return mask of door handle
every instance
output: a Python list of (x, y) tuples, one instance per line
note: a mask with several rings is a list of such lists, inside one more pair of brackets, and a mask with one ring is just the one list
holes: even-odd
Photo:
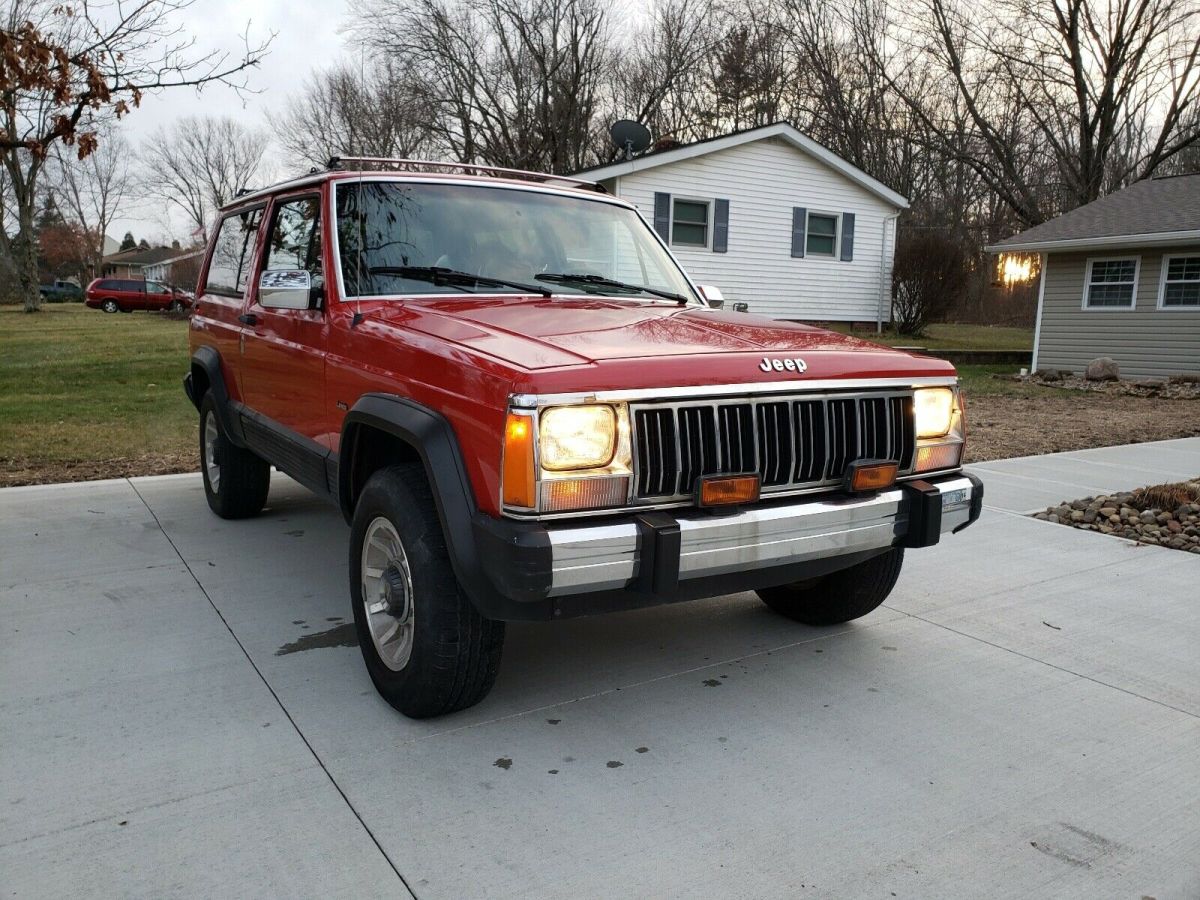
[(246, 314), (242, 314), (238, 316), (238, 321), (246, 325), (255, 326), (258, 322), (258, 317), (252, 313), (248, 313)]

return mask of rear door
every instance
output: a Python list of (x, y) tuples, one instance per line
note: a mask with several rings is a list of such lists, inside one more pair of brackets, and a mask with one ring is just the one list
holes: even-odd
[(265, 203), (226, 214), (218, 224), (199, 287), (200, 291), (194, 306), (191, 329), (193, 346), (212, 346), (221, 357), (226, 385), (234, 399), (243, 399), (242, 386), (241, 358), (244, 327), (238, 316), (242, 315), (259, 245), (261, 225), (265, 211)]
[[(323, 301), (324, 275), (322, 203), (320, 192), (309, 191), (276, 197), (269, 214), (269, 224), (257, 269), (248, 296), (242, 358), (243, 386), (247, 405), (256, 412), (293, 433), (327, 448), (331, 446), (330, 426), (324, 404), (327, 324)], [(311, 295), (318, 307), (305, 309), (287, 309), (262, 306), (258, 285), (264, 273), (307, 272), (314, 289)]]

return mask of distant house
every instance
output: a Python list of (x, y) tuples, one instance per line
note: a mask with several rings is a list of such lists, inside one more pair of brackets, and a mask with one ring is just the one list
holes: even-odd
[(697, 283), (717, 286), (728, 302), (747, 302), (751, 312), (788, 320), (882, 322), (890, 320), (890, 286), (896, 219), (909, 201), (786, 123), (777, 123), (708, 140), (662, 150), (577, 173), (603, 184), (610, 192), (635, 204)]
[(102, 261), (101, 276), (131, 279), (144, 279), (148, 277), (145, 271), (147, 267), (153, 266), (180, 254), (179, 248), (159, 247), (161, 248), (141, 249), (136, 248), (105, 256)]
[(195, 288), (195, 281), (198, 276), (199, 266), (205, 251), (204, 246), (185, 251), (173, 250), (174, 256), (143, 266), (144, 277), (148, 280), (157, 281), (189, 289)]
[(1200, 372), (1200, 174), (1147, 179), (986, 248), (994, 252), (1030, 252), (1042, 255), (1033, 366), (1082, 372), (1091, 359), (1107, 355), (1119, 364), (1122, 376), (1157, 377)]

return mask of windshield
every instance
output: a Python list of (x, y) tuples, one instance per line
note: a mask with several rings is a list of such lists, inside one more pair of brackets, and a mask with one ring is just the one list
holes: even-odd
[[(641, 286), (695, 300), (696, 296), (684, 276), (635, 211), (625, 207), (588, 199), (492, 186), (376, 181), (341, 181), (336, 186), (337, 230), (344, 293), (346, 298), (465, 293), (523, 293), (522, 285), (550, 286), (556, 294), (601, 294), (659, 299)], [(418, 270), (432, 268), (481, 277), (480, 284), (461, 277), (447, 280)], [(491, 278), (515, 284), (482, 283)], [(594, 276), (580, 281), (563, 276)], [(551, 283), (538, 276), (555, 275)]]

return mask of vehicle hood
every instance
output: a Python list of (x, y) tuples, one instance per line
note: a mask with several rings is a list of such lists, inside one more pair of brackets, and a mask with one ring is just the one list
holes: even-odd
[(894, 350), (860, 339), (810, 326), (741, 313), (615, 298), (538, 298), (504, 297), (413, 301), (379, 307), (367, 317), (383, 325), (417, 331), (473, 350), (530, 372), (584, 366), (618, 369), (620, 361), (649, 361), (674, 362), (670, 369), (704, 356), (706, 381), (712, 382), (719, 359), (726, 358), (746, 380), (777, 380), (782, 373), (758, 370), (763, 357), (803, 357), (810, 377), (869, 377), (874, 374), (953, 374), (953, 367), (942, 361)]

